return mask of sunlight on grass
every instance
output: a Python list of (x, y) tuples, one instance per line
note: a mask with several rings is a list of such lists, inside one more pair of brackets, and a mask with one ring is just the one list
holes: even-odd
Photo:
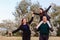
[[(22, 37), (4, 37), (0, 36), (0, 40), (22, 40)], [(60, 40), (60, 37), (50, 37), (49, 40)], [(31, 37), (31, 40), (39, 40), (39, 37)]]

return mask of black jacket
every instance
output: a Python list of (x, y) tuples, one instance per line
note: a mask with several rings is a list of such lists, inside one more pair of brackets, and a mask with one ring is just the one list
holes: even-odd
[[(35, 15), (39, 15), (40, 17), (40, 21), (38, 22), (42, 21), (43, 16), (46, 16), (48, 21), (50, 21), (50, 17), (51, 18), (47, 13), (48, 11), (51, 7), (51, 4), (46, 10), (41, 13), (34, 13)], [(41, 16), (41, 14), (42, 14), (42, 15)]]
[(32, 20), (33, 22), (33, 16), (29, 22), (28, 21), (26, 25), (23, 25), (23, 24), (18, 27), (20, 28), (18, 28), (11, 33), (15, 33), (19, 31), (20, 30), (24, 31), (23, 32), (23, 35), (27, 35), (31, 34), (30, 28), (28, 24), (31, 24)]

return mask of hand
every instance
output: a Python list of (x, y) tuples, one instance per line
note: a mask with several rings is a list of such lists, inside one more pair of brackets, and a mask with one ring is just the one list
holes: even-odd
[(33, 14), (33, 11), (30, 12)]
[(54, 31), (51, 27), (50, 30), (52, 33)]
[(32, 17), (34, 17), (34, 14), (32, 14)]
[(12, 36), (12, 32), (10, 30), (8, 33), (8, 36)]

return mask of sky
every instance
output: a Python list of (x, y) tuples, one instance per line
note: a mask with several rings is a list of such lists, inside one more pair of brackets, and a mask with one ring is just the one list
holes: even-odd
[[(15, 8), (21, 0), (0, 0), (0, 22), (1, 24), (2, 20), (6, 20), (10, 19), (10, 20), (14, 21), (15, 18), (12, 14), (13, 11), (14, 13), (15, 9)], [(50, 4), (51, 3), (53, 2), (54, 3), (58, 5), (60, 5), (60, 0), (30, 0), (33, 2), (31, 3), (37, 3), (37, 1), (38, 1), (43, 8), (47, 8)]]

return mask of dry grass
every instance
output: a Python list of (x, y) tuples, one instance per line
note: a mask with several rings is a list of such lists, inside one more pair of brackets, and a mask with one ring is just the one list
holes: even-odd
[[(22, 40), (22, 38), (20, 37), (8, 37), (0, 36), (0, 40)], [(60, 37), (50, 37), (49, 40), (60, 40)], [(31, 40), (39, 40), (39, 38), (37, 37), (32, 37)]]

